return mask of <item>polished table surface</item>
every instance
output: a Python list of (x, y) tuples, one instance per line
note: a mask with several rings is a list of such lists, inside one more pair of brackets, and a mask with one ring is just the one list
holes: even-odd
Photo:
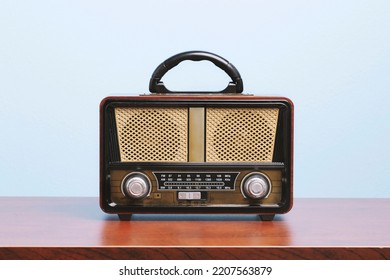
[(2, 222), (0, 229), (0, 259), (390, 259), (390, 199), (339, 199), (301, 198), (295, 199), (293, 209), (285, 215), (277, 215), (273, 221), (269, 222), (260, 221), (256, 215), (166, 215), (159, 214), (133, 215), (132, 221), (119, 221), (116, 215), (110, 215), (102, 212), (99, 207), (98, 198), (46, 197), (0, 197), (0, 218)]

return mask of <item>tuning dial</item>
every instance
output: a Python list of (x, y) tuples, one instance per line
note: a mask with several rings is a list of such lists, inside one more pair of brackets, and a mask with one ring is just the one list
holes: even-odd
[(136, 199), (141, 199), (149, 195), (150, 194), (151, 186), (150, 179), (142, 173), (136, 172), (135, 172), (128, 174), (123, 180), (121, 186), (122, 191), (125, 196)]
[(241, 189), (244, 196), (251, 199), (261, 199), (266, 197), (270, 193), (271, 187), (271, 183), (269, 179), (266, 175), (263, 174), (258, 172), (248, 174), (244, 179), (241, 185)]

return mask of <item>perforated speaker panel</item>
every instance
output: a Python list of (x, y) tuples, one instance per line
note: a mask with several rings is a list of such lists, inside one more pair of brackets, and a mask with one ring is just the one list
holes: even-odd
[(272, 162), (276, 132), (278, 117), (278, 108), (208, 108), (206, 115), (206, 162)]
[(126, 162), (187, 162), (187, 156), (188, 108), (170, 108), (148, 107), (124, 107), (122, 108), (115, 108), (115, 114), (121, 161)]

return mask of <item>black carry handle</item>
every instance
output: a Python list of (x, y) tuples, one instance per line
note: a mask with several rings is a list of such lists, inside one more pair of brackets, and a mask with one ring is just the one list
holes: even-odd
[(183, 61), (188, 60), (196, 61), (207, 60), (211, 62), (226, 72), (230, 76), (232, 80), (225, 89), (218, 93), (242, 93), (243, 89), (243, 83), (240, 75), (237, 69), (230, 62), (223, 58), (215, 54), (209, 52), (201, 51), (190, 51), (186, 52), (180, 53), (169, 58), (159, 65), (154, 71), (150, 80), (149, 89), (151, 93), (174, 93), (167, 89), (161, 79), (168, 71)]

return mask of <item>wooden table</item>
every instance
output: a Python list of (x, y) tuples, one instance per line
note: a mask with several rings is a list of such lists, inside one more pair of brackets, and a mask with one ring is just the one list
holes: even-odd
[(134, 215), (132, 222), (118, 221), (117, 216), (103, 213), (98, 206), (98, 198), (76, 198), (2, 197), (0, 201), (0, 259), (390, 259), (390, 199), (295, 199), (292, 211), (287, 214), (277, 216), (273, 222), (262, 222), (254, 215)]

